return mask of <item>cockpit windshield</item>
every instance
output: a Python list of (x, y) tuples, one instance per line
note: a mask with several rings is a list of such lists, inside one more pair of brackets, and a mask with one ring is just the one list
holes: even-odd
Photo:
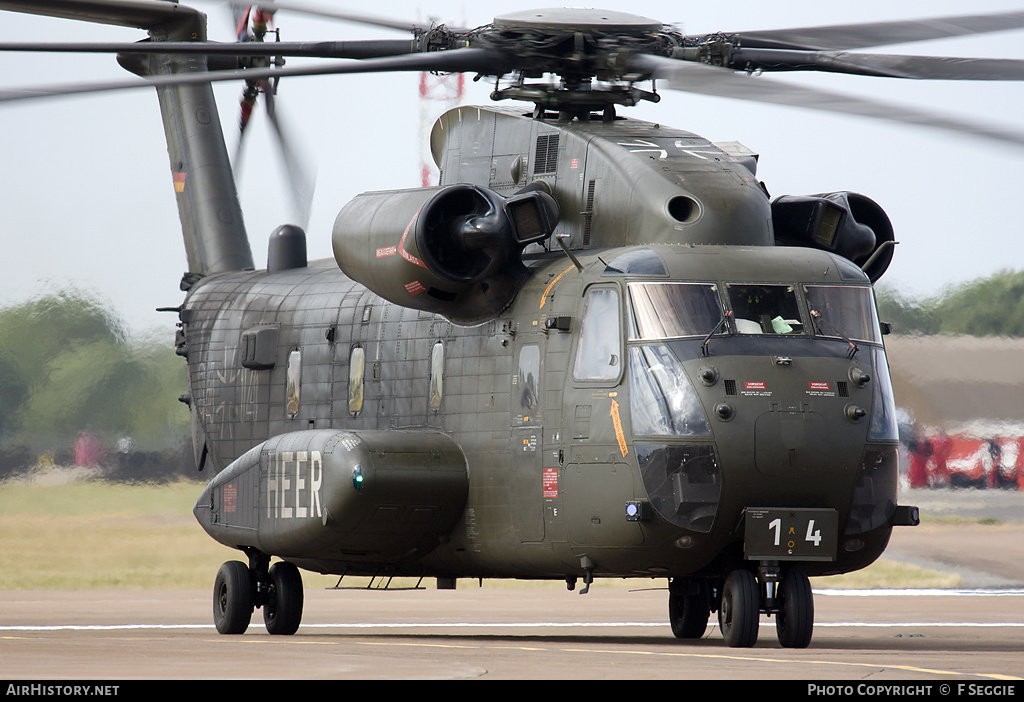
[(853, 340), (881, 344), (880, 330), (870, 288), (864, 287), (829, 285), (808, 285), (804, 287), (808, 306), (814, 316), (822, 321), (816, 330), (818, 336), (841, 338), (845, 336)]
[(711, 333), (721, 320), (722, 314), (715, 285), (702, 283), (646, 282), (628, 284), (631, 307), (630, 340), (655, 340), (688, 337), (703, 337)]
[[(771, 283), (727, 283), (723, 285), (695, 282), (659, 282), (628, 282), (629, 302), (629, 341), (660, 341), (683, 338), (704, 338), (717, 333), (808, 336), (881, 344), (881, 336), (871, 288), (865, 286), (812, 284), (798, 285)], [(720, 299), (719, 292), (723, 288), (725, 300)]]
[(729, 301), (732, 308), (736, 331), (741, 334), (805, 334), (793, 286), (774, 284), (732, 284), (727, 286)]

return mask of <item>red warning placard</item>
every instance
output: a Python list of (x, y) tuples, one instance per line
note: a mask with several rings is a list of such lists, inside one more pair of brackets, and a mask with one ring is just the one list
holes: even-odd
[(543, 470), (543, 498), (558, 498), (558, 469), (555, 467), (545, 467)]

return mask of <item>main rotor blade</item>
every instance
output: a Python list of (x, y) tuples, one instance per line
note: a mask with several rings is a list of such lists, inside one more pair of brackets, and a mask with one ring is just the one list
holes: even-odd
[(159, 87), (202, 84), (235, 80), (254, 80), (302, 76), (404, 71), (472, 72), (487, 75), (503, 75), (511, 70), (506, 57), (500, 53), (485, 49), (464, 48), (437, 52), (422, 53), (310, 66), (275, 69), (246, 69), (211, 72), (201, 72), (154, 76), (142, 80), (130, 79), (83, 84), (42, 86), (0, 90), (0, 102), (114, 91), (144, 87)]
[(149, 29), (184, 18), (201, 16), (200, 11), (187, 6), (159, 0), (0, 0), (0, 10), (77, 20), (143, 29)]
[(758, 46), (830, 49), (843, 50), (904, 43), (1001, 31), (1024, 27), (1024, 11), (1016, 12), (953, 16), (927, 19), (880, 22), (744, 32), (738, 33), (745, 46)]
[(0, 42), (0, 51), (25, 52), (155, 54), (178, 54), (232, 56), (273, 56), (323, 58), (371, 58), (407, 54), (417, 52), (416, 40), (357, 40), (350, 41), (292, 42), (251, 42), (231, 43), (207, 42), (94, 42), (77, 43), (57, 42)]
[(904, 124), (932, 127), (961, 134), (965, 133), (1024, 148), (1024, 133), (983, 124), (973, 123), (914, 109), (786, 83), (737, 73), (730, 69), (643, 54), (631, 57), (632, 64), (637, 70), (666, 81), (669, 88), (686, 92), (866, 117)]
[(730, 65), (737, 70), (794, 71), (818, 71), (914, 79), (949, 80), (1024, 80), (1024, 59), (1006, 59), (942, 57), (797, 50), (748, 48), (741, 47), (732, 51)]

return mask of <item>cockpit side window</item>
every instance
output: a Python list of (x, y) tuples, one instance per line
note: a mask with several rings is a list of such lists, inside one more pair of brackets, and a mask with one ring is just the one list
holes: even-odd
[(577, 354), (574, 369), (574, 377), (578, 380), (614, 380), (619, 377), (622, 365), (621, 360), (620, 307), (618, 291), (613, 288), (602, 288), (591, 289), (587, 294)]
[(773, 284), (742, 284), (728, 286), (728, 295), (733, 314), (736, 331), (741, 334), (805, 334), (800, 314), (796, 296), (793, 286)]

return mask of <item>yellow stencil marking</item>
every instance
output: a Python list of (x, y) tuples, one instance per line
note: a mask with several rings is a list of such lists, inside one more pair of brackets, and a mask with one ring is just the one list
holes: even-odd
[(610, 413), (621, 453), (624, 458), (628, 453), (628, 447), (624, 437), (619, 410), (619, 405), (616, 400), (612, 400)]
[(539, 310), (544, 308), (549, 293), (556, 283), (567, 273), (576, 266), (571, 265), (553, 280), (549, 284), (545, 289), (542, 295)]

